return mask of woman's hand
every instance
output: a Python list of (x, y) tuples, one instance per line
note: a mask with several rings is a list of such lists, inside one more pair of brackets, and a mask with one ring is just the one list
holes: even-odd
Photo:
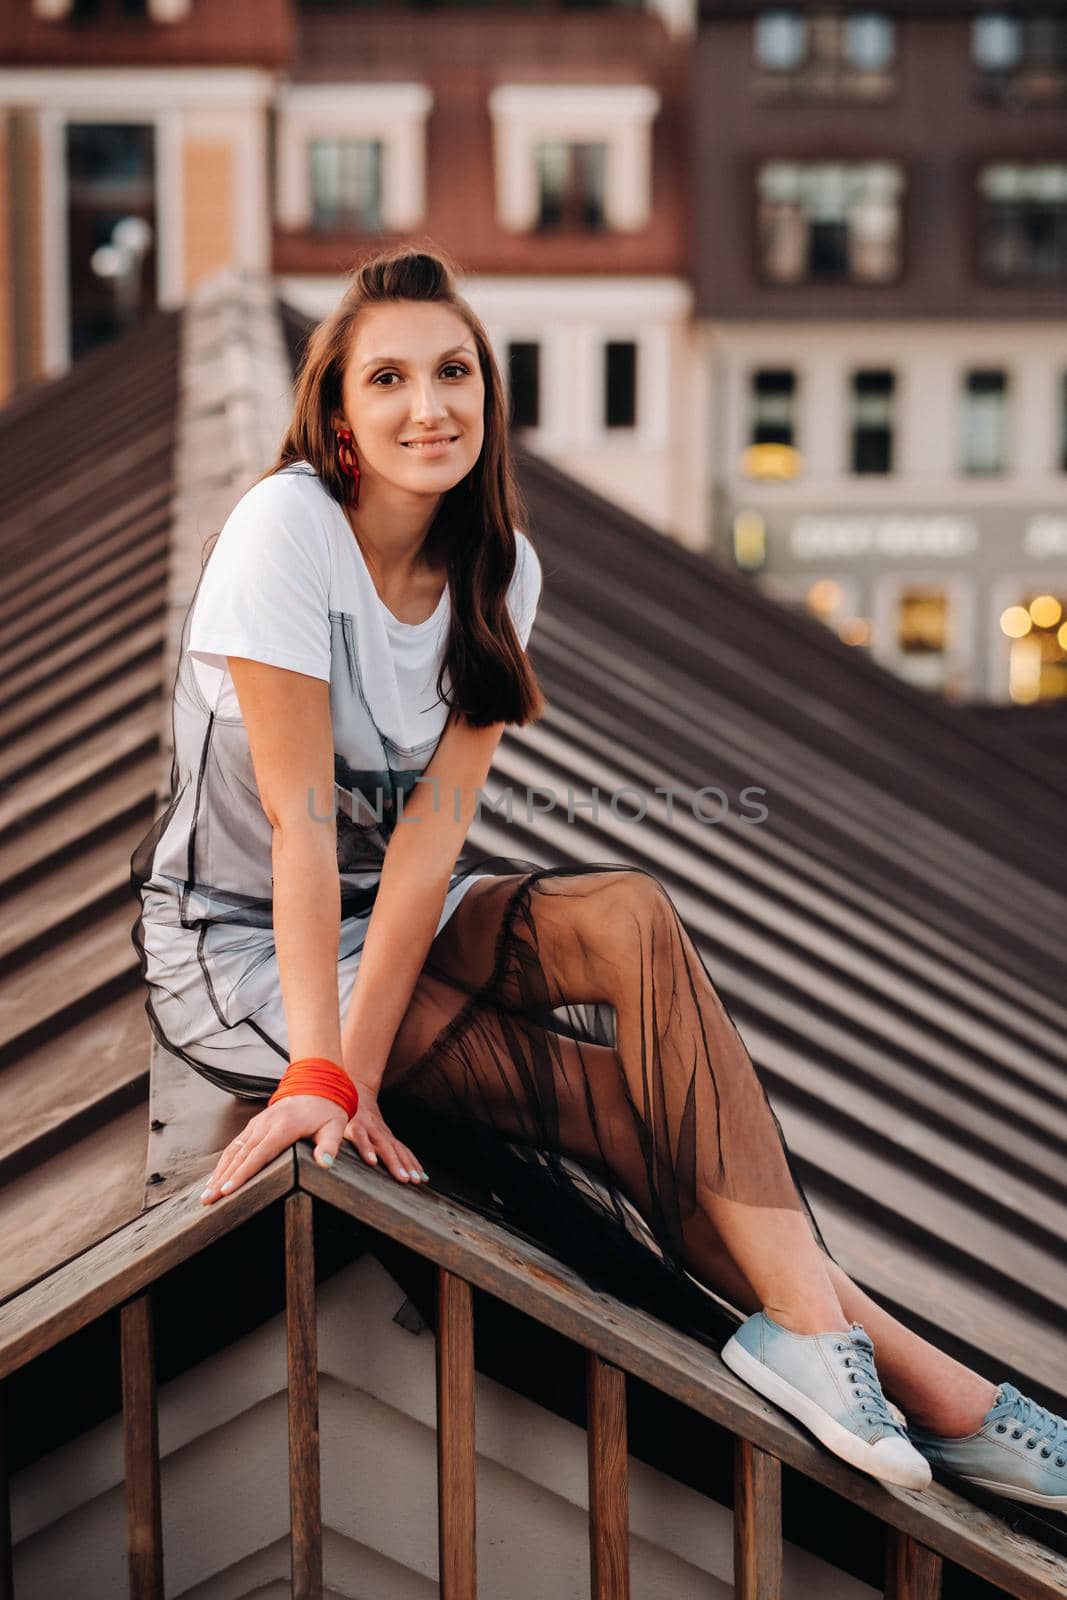
[(331, 1167), (344, 1137), (348, 1137), (365, 1161), (375, 1166), (380, 1155), (391, 1174), (400, 1182), (428, 1181), (428, 1176), (409, 1148), (392, 1135), (379, 1111), (376, 1088), (357, 1081), (359, 1108), (347, 1125), (344, 1108), (328, 1098), (312, 1095), (291, 1095), (265, 1108), (249, 1120), (242, 1132), (225, 1148), (200, 1197), (203, 1204), (210, 1204), (224, 1194), (229, 1194), (303, 1136), (315, 1139), (314, 1158), (321, 1165)]
[(338, 1151), (345, 1129), (345, 1109), (331, 1099), (314, 1095), (290, 1095), (263, 1109), (248, 1122), (242, 1132), (225, 1148), (200, 1197), (202, 1203), (209, 1204), (223, 1194), (229, 1194), (302, 1136), (315, 1139), (314, 1159), (322, 1165), (331, 1166)]
[(350, 1140), (367, 1164), (376, 1165), (380, 1156), (389, 1171), (401, 1182), (413, 1182), (428, 1181), (429, 1176), (407, 1146), (395, 1138), (382, 1117), (379, 1107), (376, 1087), (355, 1079), (359, 1100), (358, 1109), (344, 1129), (344, 1136)]

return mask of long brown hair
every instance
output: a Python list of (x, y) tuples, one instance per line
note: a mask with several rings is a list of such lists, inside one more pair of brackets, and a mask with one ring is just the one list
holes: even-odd
[[(512, 466), (506, 403), (499, 371), (484, 325), (455, 287), (457, 268), (443, 252), (401, 246), (374, 253), (353, 271), (338, 307), (311, 331), (296, 382), (293, 416), (275, 463), (261, 477), (267, 477), (301, 458), (311, 464), (339, 505), (347, 500), (348, 481), (340, 469), (331, 418), (341, 409), (343, 374), (353, 341), (356, 321), (365, 307), (396, 301), (433, 301), (447, 306), (465, 322), (475, 342), (485, 388), (483, 448), (470, 475), (445, 493), (426, 537), (427, 552), (446, 559), (451, 603), (451, 627), (437, 684), (437, 694), (476, 728), (498, 722), (522, 725), (542, 715), (547, 708), (538, 681), (515, 632), (505, 600), (518, 555), (514, 528), (525, 524), (525, 509)], [(443, 688), (446, 668), (452, 693)]]

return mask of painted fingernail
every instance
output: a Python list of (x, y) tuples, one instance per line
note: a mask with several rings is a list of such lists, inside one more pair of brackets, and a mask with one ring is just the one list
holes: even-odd
[(330, 1167), (333, 1165), (334, 1157), (329, 1152), (321, 1154), (320, 1158), (320, 1162), (323, 1166)]
[(212, 1197), (215, 1192), (213, 1188), (209, 1186), (202, 1191), (200, 1198), (202, 1201)]
[(366, 1158), (368, 1164), (375, 1164), (377, 1161), (377, 1157), (375, 1153), (371, 1151)]
[(429, 1180), (429, 1175), (426, 1171), (421, 1171), (420, 1175), (423, 1180)]
[(233, 1180), (228, 1180), (221, 1185), (221, 1193), (228, 1193), (233, 1187)]
[(410, 1177), (418, 1181), (420, 1177), (418, 1170), (414, 1169), (408, 1169)]

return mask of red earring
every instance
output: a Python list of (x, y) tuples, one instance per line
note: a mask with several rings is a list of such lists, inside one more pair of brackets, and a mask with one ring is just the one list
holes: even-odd
[(353, 446), (353, 436), (350, 429), (335, 429), (338, 458), (341, 472), (352, 481), (349, 493), (349, 503), (353, 506), (358, 506), (360, 479), (360, 470)]

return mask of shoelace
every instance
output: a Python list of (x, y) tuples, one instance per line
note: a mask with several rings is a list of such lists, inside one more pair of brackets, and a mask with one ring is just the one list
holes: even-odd
[(1025, 1440), (1026, 1448), (1033, 1449), (1041, 1444), (1041, 1456), (1047, 1459), (1056, 1451), (1056, 1464), (1061, 1467), (1067, 1464), (1067, 1421), (1043, 1407), (1009, 1383), (1000, 1385), (1001, 1399), (990, 1410), (986, 1422), (994, 1422), (997, 1433), (1006, 1433), (1010, 1424), (1014, 1424), (1011, 1435), (1015, 1439), (1021, 1439), (1027, 1432), (1033, 1432), (1033, 1437)]
[(849, 1380), (855, 1387), (860, 1410), (869, 1413), (870, 1424), (878, 1424), (907, 1438), (907, 1431), (893, 1414), (883, 1392), (874, 1363), (874, 1348), (871, 1339), (858, 1324), (854, 1324), (847, 1340), (835, 1342), (834, 1349), (838, 1352), (847, 1352), (843, 1365), (850, 1369)]

